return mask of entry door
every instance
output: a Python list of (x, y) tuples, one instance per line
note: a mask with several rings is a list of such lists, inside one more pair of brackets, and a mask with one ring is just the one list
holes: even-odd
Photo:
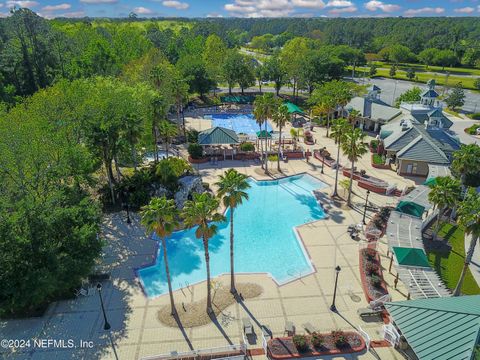
[(413, 165), (412, 164), (408, 164), (407, 167), (407, 171), (405, 171), (409, 174), (411, 174), (413, 169)]

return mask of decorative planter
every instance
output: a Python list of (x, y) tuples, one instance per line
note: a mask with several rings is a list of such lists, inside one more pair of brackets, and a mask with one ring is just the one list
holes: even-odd
[(391, 165), (389, 164), (375, 164), (373, 160), (374, 154), (372, 154), (371, 157), (371, 163), (372, 167), (379, 169), (386, 169), (391, 170)]
[(333, 342), (333, 338), (331, 334), (319, 334), (325, 340), (321, 347), (317, 348), (313, 347), (310, 341), (311, 336), (306, 336), (308, 339), (308, 350), (301, 352), (299, 352), (293, 342), (293, 337), (287, 337), (275, 338), (268, 341), (267, 346), (267, 355), (270, 359), (279, 360), (291, 359), (310, 358), (314, 358), (319, 356), (348, 354), (360, 352), (365, 349), (365, 341), (358, 333), (349, 331), (342, 334), (347, 338), (347, 345), (341, 348), (336, 348)]
[[(366, 299), (368, 303), (379, 298), (389, 293), (384, 280), (382, 272), (380, 256), (376, 250), (369, 248), (364, 248), (359, 251), (359, 267), (362, 285)], [(378, 271), (375, 275), (379, 278), (381, 282), (380, 287), (376, 288), (371, 285), (369, 280), (370, 276), (366, 271), (366, 267), (369, 262), (366, 258), (366, 252), (370, 252), (370, 251), (375, 253), (374, 261), (369, 263), (376, 264), (378, 267)]]
[(190, 163), (195, 164), (207, 163), (209, 160), (209, 158), (207, 157), (203, 157), (199, 159), (194, 159), (189, 156), (188, 159)]

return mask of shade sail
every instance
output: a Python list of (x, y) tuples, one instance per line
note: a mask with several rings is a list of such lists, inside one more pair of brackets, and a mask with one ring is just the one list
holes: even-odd
[(413, 202), (407, 201), (400, 201), (396, 208), (396, 210), (401, 212), (407, 214), (418, 217), (421, 217), (424, 211), (425, 211), (425, 207), (422, 206)]
[(286, 102), (285, 105), (287, 106), (288, 110), (289, 113), (292, 114), (296, 113), (299, 114), (304, 114), (304, 111), (301, 109), (296, 105), (290, 102)]
[(397, 260), (398, 264), (403, 266), (420, 267), (430, 267), (427, 257), (424, 250), (419, 248), (394, 247), (393, 246), (393, 251)]

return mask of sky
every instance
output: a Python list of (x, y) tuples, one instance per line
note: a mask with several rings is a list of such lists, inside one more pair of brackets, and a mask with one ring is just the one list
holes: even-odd
[(11, 7), (28, 7), (46, 18), (63, 17), (126, 17), (129, 13), (134, 12), (140, 17), (383, 17), (402, 16), (406, 17), (433, 16), (480, 16), (480, 0), (388, 0), (384, 1), (376, 0), (365, 1), (357, 0), (4, 0), (0, 0), (0, 16), (6, 16)]

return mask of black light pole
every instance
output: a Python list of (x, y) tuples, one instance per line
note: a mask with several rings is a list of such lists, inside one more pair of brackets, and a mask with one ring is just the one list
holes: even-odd
[(367, 190), (366, 195), (365, 205), (364, 208), (363, 219), (362, 221), (365, 226), (366, 222), (365, 220), (366, 218), (366, 213), (368, 201), (368, 199), (370, 192), (371, 191)]
[(126, 219), (127, 224), (131, 224), (131, 220), (129, 212), (129, 187), (125, 188), (124, 193), (125, 206), (127, 215), (127, 221)]
[[(104, 330), (107, 331), (111, 329), (111, 326), (108, 321), (107, 318), (105, 310), (102, 296), (101, 292), (102, 288), (102, 286), (99, 282), (97, 285), (97, 289), (99, 294), (101, 306), (102, 311), (104, 319)], [(112, 336), (110, 330), (108, 334), (110, 339), (111, 344), (115, 357), (116, 360), (118, 360), (118, 355), (115, 348)]]
[(326, 147), (323, 147), (322, 152), (322, 164), (321, 173), (324, 174), (324, 165), (325, 155)]
[(99, 282), (97, 285), (97, 288), (100, 300), (101, 306), (102, 311), (104, 319), (104, 330), (109, 330), (111, 327), (109, 323), (108, 322), (105, 310), (102, 296), (101, 292), (102, 288), (102, 286)]
[(340, 265), (335, 268), (336, 274), (335, 285), (333, 299), (331, 307), (330, 305), (330, 310), (334, 312), (338, 311), (337, 310), (335, 305), (336, 295), (338, 279), (339, 272), (341, 271)]

